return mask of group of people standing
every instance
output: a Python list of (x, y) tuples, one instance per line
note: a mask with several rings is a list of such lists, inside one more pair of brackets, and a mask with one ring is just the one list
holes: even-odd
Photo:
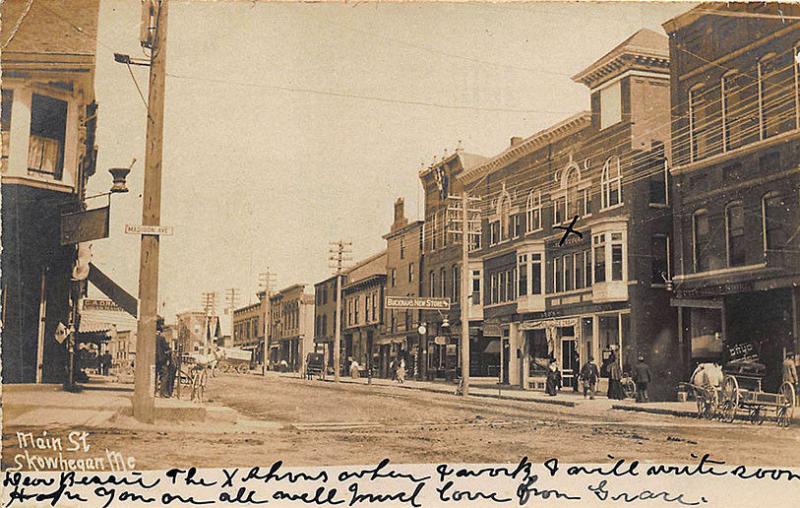
[[(391, 359), (389, 366), (392, 381), (396, 381), (401, 384), (405, 382), (406, 372), (406, 366), (405, 359), (401, 358), (399, 360)], [(350, 365), (350, 374), (353, 379), (358, 379), (360, 376), (360, 364), (353, 358), (351, 358)]]
[[(578, 392), (581, 386), (585, 398), (595, 399), (597, 384), (601, 376), (599, 368), (595, 362), (593, 356), (589, 355), (588, 361), (584, 363), (577, 375), (573, 379), (573, 391)], [(623, 400), (626, 396), (623, 384), (623, 372), (615, 351), (612, 351), (605, 365), (608, 373), (608, 383), (607, 398), (617, 400)], [(644, 361), (644, 357), (640, 355), (633, 371), (633, 380), (636, 386), (636, 402), (649, 402), (648, 387), (653, 377), (651, 369)], [(556, 396), (562, 387), (562, 377), (555, 358), (551, 357), (548, 369), (545, 388), (546, 393), (551, 396)], [(579, 356), (576, 351), (573, 356), (573, 365), (581, 365)]]

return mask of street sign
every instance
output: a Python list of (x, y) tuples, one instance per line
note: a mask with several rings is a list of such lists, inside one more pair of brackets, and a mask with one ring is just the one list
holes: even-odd
[(125, 224), (125, 234), (135, 234), (163, 236), (172, 236), (174, 233), (174, 228), (170, 226), (159, 226), (137, 225)]
[(61, 245), (66, 245), (84, 242), (109, 237), (109, 226), (110, 208), (107, 206), (99, 208), (85, 211), (69, 213), (65, 213), (61, 215), (60, 231), (61, 235), (60, 241)]
[(390, 296), (386, 296), (386, 309), (422, 309), (445, 310), (450, 310), (450, 298), (416, 297)]

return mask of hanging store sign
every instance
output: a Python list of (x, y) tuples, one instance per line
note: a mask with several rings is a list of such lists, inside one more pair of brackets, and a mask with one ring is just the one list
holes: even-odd
[(413, 297), (386, 296), (386, 309), (422, 309), (445, 310), (450, 310), (450, 298), (435, 298)]
[(109, 237), (110, 206), (78, 212), (68, 213), (61, 214), (60, 234), (60, 241), (61, 245), (66, 245), (79, 243)]

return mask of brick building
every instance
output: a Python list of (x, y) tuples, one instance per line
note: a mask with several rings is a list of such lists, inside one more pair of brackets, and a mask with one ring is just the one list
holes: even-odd
[[(449, 312), (423, 311), (421, 318), (426, 325), (426, 334), (422, 336), (421, 349), (427, 360), (420, 365), (419, 373), (426, 378), (439, 378), (452, 377), (460, 364), (460, 354), (457, 346), (460, 336), (460, 311), (458, 290), (462, 256), (461, 238), (448, 233), (448, 207), (454, 204), (446, 199), (450, 195), (460, 195), (463, 188), (460, 176), (463, 172), (473, 169), (485, 161), (483, 156), (466, 153), (459, 147), (455, 152), (421, 171), (419, 177), (423, 188), (425, 217), (422, 253), (421, 290), (422, 296), (451, 298), (451, 308)], [(481, 294), (480, 262), (469, 268), (475, 279), (475, 294)], [(481, 317), (479, 304), (470, 307), (470, 321), (480, 322)], [(471, 330), (471, 340), (477, 340), (476, 330)], [(471, 367), (472, 376), (481, 374)], [(474, 345), (471, 350), (472, 363), (477, 357), (473, 356)], [(450, 327), (442, 326), (446, 320)]]
[(233, 343), (234, 347), (257, 352), (262, 345), (264, 340), (264, 316), (261, 302), (235, 309), (233, 315)]
[(800, 22), (780, 17), (800, 15), (796, 4), (704, 4), (664, 24), (670, 36), (672, 99), (672, 158), (675, 268), (673, 305), (678, 309), (680, 321), (680, 362), (687, 373), (700, 361), (756, 360), (766, 366), (765, 389), (775, 391), (781, 380), (781, 362), (785, 352), (798, 351), (798, 284), (800, 280), (800, 168), (800, 119), (797, 54), (800, 49)]
[(363, 370), (378, 366), (376, 340), (383, 329), (384, 319), (384, 300), (386, 281), (386, 251), (382, 251), (358, 263), (347, 271), (347, 284), (343, 284), (342, 337), (342, 368), (346, 373), (351, 360), (355, 359)]
[[(404, 202), (403, 198), (398, 198), (394, 205), (394, 219), (389, 233), (383, 236), (387, 243), (386, 258), (386, 296), (420, 296), (420, 275), (422, 268), (423, 221), (410, 221), (405, 217)], [(393, 362), (398, 363), (401, 358), (405, 361), (407, 373), (411, 376), (420, 373), (419, 366), (424, 360), (420, 343), (420, 336), (417, 331), (420, 321), (420, 312), (416, 310), (386, 309), (384, 328), (377, 342), (379, 358), (378, 371), (381, 377), (391, 377), (390, 366)]]
[[(334, 339), (337, 317), (336, 313), (337, 299), (337, 276), (335, 275), (315, 284), (315, 328), (314, 341), (316, 350), (324, 353), (325, 357), (325, 363), (328, 368), (333, 368)], [(347, 278), (346, 274), (342, 274), (342, 285), (346, 284)]]
[(290, 371), (304, 372), (307, 353), (312, 352), (314, 347), (314, 321), (315, 317), (314, 300), (314, 295), (306, 293), (304, 284), (295, 284), (274, 293), (270, 296), (270, 312), (271, 316), (269, 344), (270, 350), (270, 359), (274, 367), (285, 361)]
[[(76, 256), (75, 244), (61, 246), (59, 225), (61, 212), (78, 211), (88, 178), (95, 172), (96, 153), (94, 143), (96, 116), (94, 84), (96, 41), (99, 0), (76, 0), (72, 2), (27, 2), (23, 0), (9, 0), (2, 3), (2, 120), (2, 159), (0, 165), (2, 180), (2, 269), (3, 383), (59, 383), (66, 380), (68, 340), (60, 343), (54, 339), (57, 324), (70, 324), (71, 268)], [(82, 26), (80, 34), (73, 29), (72, 23)]]
[[(589, 87), (591, 108), (525, 139), (512, 138), (509, 148), (461, 176), (470, 193), (483, 197), (482, 243), (471, 248), (470, 259), (481, 263), (483, 287), (483, 325), (475, 342), (479, 374), (500, 377), (504, 383), (542, 388), (548, 359), (557, 360), (566, 384), (573, 383), (578, 367), (593, 355), (605, 377), (613, 350), (624, 370), (633, 366), (639, 353), (645, 355), (659, 381), (652, 395), (662, 398), (670, 397), (676, 377), (673, 361), (676, 350), (675, 311), (670, 308), (666, 282), (669, 276), (668, 237), (672, 229), (664, 146), (669, 146), (669, 57), (667, 37), (645, 29), (641, 29), (572, 79)], [(562, 245), (563, 229), (577, 217), (575, 228), (583, 236), (571, 235)]]

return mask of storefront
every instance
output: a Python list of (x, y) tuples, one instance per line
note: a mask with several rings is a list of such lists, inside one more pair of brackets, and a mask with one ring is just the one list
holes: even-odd
[(625, 341), (630, 332), (630, 310), (607, 312), (543, 319), (530, 319), (519, 323), (519, 343), (523, 349), (523, 375), (528, 379), (523, 379), (523, 385), (529, 388), (543, 389), (548, 366), (551, 361), (556, 361), (561, 372), (564, 387), (573, 386), (581, 368), (592, 355), (600, 370), (602, 378), (607, 378), (613, 351), (624, 369), (628, 368), (635, 360), (631, 355), (618, 353), (624, 351)]

